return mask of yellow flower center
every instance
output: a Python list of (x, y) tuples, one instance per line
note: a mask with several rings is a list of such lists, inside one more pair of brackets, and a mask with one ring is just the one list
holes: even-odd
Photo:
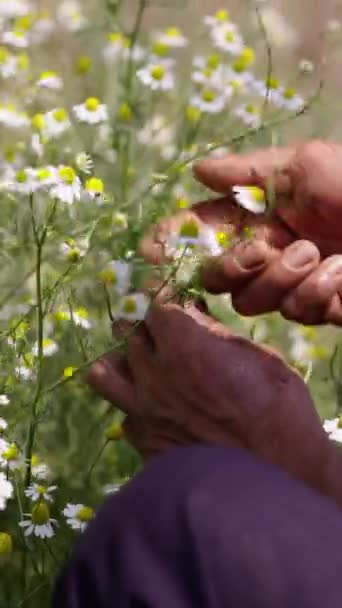
[(46, 71), (41, 74), (40, 79), (43, 80), (51, 78), (55, 78), (59, 76), (58, 75), (57, 72), (53, 71)]
[(7, 49), (4, 47), (0, 47), (0, 64), (2, 64), (6, 63), (9, 57), (9, 53)]
[(123, 102), (125, 103), (122, 103), (119, 109), (118, 115), (120, 119), (120, 120), (124, 121), (128, 121), (127, 122), (131, 120), (133, 116), (133, 114), (132, 110), (130, 106), (127, 102)]
[(278, 89), (280, 85), (279, 80), (272, 76), (270, 76), (266, 81), (266, 85), (269, 89), (273, 90), (277, 90)]
[(201, 116), (201, 111), (199, 108), (192, 106), (188, 106), (186, 109), (186, 117), (188, 121), (193, 123), (197, 123)]
[(152, 45), (152, 53), (160, 57), (164, 57), (168, 55), (170, 50), (168, 45), (164, 42), (158, 41)]
[(83, 506), (79, 511), (76, 516), (79, 521), (87, 523), (93, 519), (95, 513), (93, 508), (87, 506)]
[(175, 27), (171, 27), (166, 30), (166, 35), (172, 38), (179, 38), (183, 35), (182, 34), (179, 28)]
[(78, 308), (75, 312), (79, 317), (86, 320), (87, 318), (88, 320), (88, 311), (84, 308)]
[(70, 366), (66, 368), (65, 368), (63, 372), (63, 376), (66, 378), (68, 378), (72, 377), (77, 369), (77, 367)]
[(13, 542), (12, 538), (10, 534), (4, 532), (0, 532), (0, 555), (7, 555), (13, 552)]
[(26, 70), (29, 68), (30, 62), (29, 56), (24, 52), (23, 52), (18, 55), (18, 66), (20, 70)]
[(259, 111), (257, 106), (253, 104), (247, 104), (245, 108), (246, 112), (252, 115), (258, 115)]
[(215, 101), (216, 97), (217, 97), (215, 92), (213, 90), (209, 89), (206, 89), (202, 91), (202, 95), (201, 95), (204, 102), (209, 103)]
[(107, 268), (102, 271), (100, 275), (102, 280), (106, 284), (116, 285), (118, 281), (118, 277), (116, 272), (115, 270), (111, 268)]
[(61, 123), (67, 121), (69, 118), (68, 112), (63, 108), (59, 108), (53, 112), (53, 116), (56, 121)]
[(48, 338), (44, 339), (43, 338), (42, 346), (43, 344), (43, 348), (49, 348), (54, 345), (54, 341)]
[(220, 246), (224, 248), (228, 248), (230, 246), (231, 242), (231, 235), (228, 233), (224, 231), (218, 231), (216, 237), (217, 235), (217, 240)]
[(108, 38), (111, 43), (115, 43), (122, 42), (122, 34), (118, 32), (114, 32), (109, 34)]
[(215, 17), (218, 21), (223, 22), (229, 21), (230, 19), (230, 15), (228, 11), (226, 10), (220, 10), (216, 12)]
[(47, 492), (48, 488), (48, 487), (43, 485), (39, 485), (36, 489), (38, 494), (41, 496), (42, 496)]
[(91, 70), (92, 64), (92, 62), (89, 56), (85, 55), (84, 55), (80, 57), (79, 58), (76, 65), (76, 70), (79, 74), (83, 75), (87, 73)]
[(166, 70), (165, 66), (161, 65), (157, 65), (152, 68), (151, 73), (152, 78), (158, 81), (160, 81), (164, 78), (166, 74)]
[(237, 59), (232, 65), (233, 69), (236, 73), (240, 74), (246, 71), (247, 67), (244, 61), (240, 59)]
[(28, 175), (26, 170), (24, 169), (20, 169), (16, 174), (16, 181), (20, 183), (26, 183), (28, 179)]
[(14, 444), (11, 444), (2, 454), (3, 458), (9, 462), (11, 462), (17, 460), (19, 456), (19, 451), (18, 447)]
[(253, 198), (254, 201), (258, 203), (263, 204), (265, 201), (265, 195), (264, 191), (260, 188), (256, 186), (251, 186), (247, 188)]
[(195, 220), (191, 219), (182, 225), (179, 233), (180, 237), (191, 238), (198, 238), (200, 231), (200, 229), (198, 225)]
[(94, 97), (91, 97), (86, 100), (85, 104), (88, 111), (93, 112), (97, 111), (100, 105), (100, 101), (98, 98)]
[(52, 174), (51, 170), (47, 168), (41, 168), (40, 170), (39, 168), (37, 175), (39, 180), (42, 181), (46, 180), (50, 178)]
[(55, 319), (58, 321), (66, 321), (70, 320), (70, 313), (66, 311), (57, 311), (55, 314)]
[(96, 193), (101, 194), (104, 192), (104, 185), (102, 180), (98, 178), (95, 177), (89, 178), (86, 183), (86, 188), (88, 191)]
[(114, 422), (105, 432), (105, 436), (107, 440), (116, 441), (121, 439), (124, 435), (124, 433), (122, 425), (118, 422)]
[(293, 88), (287, 88), (284, 93), (284, 98), (289, 100), (293, 99), (296, 95), (296, 90)]
[(72, 167), (71, 167), (65, 166), (67, 167), (62, 167), (59, 171), (59, 175), (63, 180), (66, 184), (71, 185), (75, 182), (76, 178), (76, 173)]
[(226, 34), (225, 38), (228, 43), (236, 41), (235, 40), (235, 36), (234, 32), (230, 31), (229, 30)]
[(15, 27), (19, 30), (28, 30), (32, 28), (33, 23), (34, 19), (32, 14), (28, 14), (19, 18), (15, 21)]
[(186, 209), (190, 207), (190, 203), (189, 200), (184, 197), (181, 197), (177, 199), (177, 205), (179, 209)]
[(221, 56), (218, 54), (213, 54), (208, 58), (207, 63), (207, 67), (213, 70), (217, 69), (221, 63)]
[(132, 297), (127, 297), (123, 306), (123, 311), (128, 314), (134, 314), (137, 310), (137, 305), (136, 300)]
[(35, 129), (40, 131), (44, 129), (46, 125), (46, 123), (44, 115), (41, 113), (37, 113), (39, 114), (35, 114), (32, 119), (32, 125)]
[(251, 66), (255, 61), (255, 52), (253, 48), (249, 47), (245, 47), (240, 56), (238, 60), (244, 64), (246, 68)]
[(45, 502), (40, 502), (34, 506), (32, 510), (31, 518), (34, 525), (43, 525), (49, 522), (50, 516), (50, 510), (48, 504)]
[(31, 463), (32, 467), (36, 466), (40, 464), (40, 460), (38, 456), (39, 455), (33, 454), (31, 459)]
[(16, 160), (16, 153), (13, 147), (8, 147), (5, 152), (5, 157), (8, 163), (14, 163)]

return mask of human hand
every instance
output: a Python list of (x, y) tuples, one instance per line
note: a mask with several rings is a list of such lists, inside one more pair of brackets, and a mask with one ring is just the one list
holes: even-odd
[(100, 359), (90, 370), (88, 382), (101, 396), (114, 403), (129, 415), (125, 425), (127, 437), (145, 458), (160, 452), (173, 445), (199, 442), (241, 446), (284, 468), (297, 477), (318, 488), (321, 488), (329, 442), (316, 412), (307, 387), (299, 375), (283, 361), (279, 355), (231, 333), (228, 328), (210, 318), (192, 305), (184, 309), (176, 305), (153, 305), (145, 321), (129, 339), (127, 355), (112, 354)]
[[(243, 155), (229, 155), (221, 159), (208, 159), (195, 166), (195, 176), (213, 191), (228, 195), (222, 199), (204, 202), (194, 206), (190, 212), (182, 212), (154, 227), (142, 242), (142, 254), (157, 265), (163, 259), (163, 243), (170, 232), (191, 216), (200, 224), (210, 224), (229, 233), (233, 231), (239, 237), (246, 227), (253, 229), (253, 239), (239, 243), (219, 258), (209, 261), (202, 273), (203, 286), (212, 293), (231, 292), (234, 309), (246, 316), (279, 310), (285, 318), (312, 325), (326, 323), (342, 324), (342, 219), (342, 146), (317, 140), (287, 148), (272, 148)], [(231, 193), (232, 185), (255, 185), (266, 189), (271, 182), (276, 194), (274, 213), (270, 215), (255, 215), (237, 206)]]

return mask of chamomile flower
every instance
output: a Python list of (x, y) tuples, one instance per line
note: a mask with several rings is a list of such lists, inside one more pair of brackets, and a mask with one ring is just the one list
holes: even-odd
[(240, 106), (235, 109), (234, 114), (245, 124), (255, 129), (259, 128), (261, 125), (261, 115), (259, 107), (253, 104), (245, 104)]
[(228, 10), (222, 9), (217, 11), (214, 15), (208, 15), (204, 17), (204, 23), (211, 28), (215, 28), (220, 27), (229, 23), (233, 25), (230, 21), (230, 14)]
[(55, 533), (54, 528), (57, 524), (56, 520), (50, 517), (50, 509), (48, 503), (44, 501), (40, 501), (35, 504), (30, 514), (25, 514), (25, 518), (18, 524), (25, 529), (24, 536), (29, 536), (33, 534), (35, 536), (42, 539), (48, 539), (53, 537)]
[(86, 181), (85, 187), (85, 191), (87, 198), (94, 200), (99, 204), (103, 204), (105, 200), (104, 189), (104, 184), (102, 180), (94, 176)]
[(69, 238), (60, 245), (60, 250), (64, 257), (71, 262), (77, 262), (85, 256), (87, 252), (89, 247), (89, 242), (87, 238), (82, 240), (76, 241), (72, 238)]
[(65, 517), (68, 525), (74, 530), (80, 530), (82, 533), (86, 528), (87, 526), (94, 517), (95, 513), (94, 509), (88, 506), (81, 504), (76, 504), (68, 503), (63, 510), (63, 514)]
[(314, 62), (308, 59), (304, 58), (299, 61), (298, 68), (299, 72), (306, 75), (312, 74), (315, 70), (315, 66)]
[(4, 44), (10, 46), (17, 48), (27, 48), (29, 44), (28, 38), (23, 30), (15, 30), (13, 31), (5, 31), (3, 34), (1, 39)]
[(169, 255), (173, 257), (179, 257), (179, 255), (184, 255), (184, 248), (186, 248), (186, 252), (190, 257), (196, 250), (196, 253), (214, 256), (219, 255), (224, 251), (219, 241), (217, 233), (213, 227), (206, 225), (201, 226), (195, 219), (190, 218), (189, 220), (185, 221), (178, 231), (170, 234), (167, 245)]
[(93, 169), (94, 165), (93, 161), (90, 155), (85, 152), (81, 152), (76, 156), (75, 161), (76, 166), (79, 170), (79, 171), (87, 175), (91, 174)]
[(176, 27), (170, 27), (157, 37), (157, 42), (172, 48), (178, 48), (185, 47), (188, 43), (187, 39), (183, 35), (180, 29)]
[(31, 9), (31, 4), (24, 0), (2, 0), (0, 3), (0, 18), (9, 19), (13, 19), (27, 15)]
[(54, 185), (58, 182), (58, 177), (56, 168), (53, 166), (43, 166), (34, 172), (35, 184), (35, 189), (45, 189), (50, 187)]
[(92, 328), (92, 324), (89, 320), (88, 315), (88, 311), (84, 308), (79, 308), (74, 311), (73, 312), (72, 317), (73, 315), (73, 321), (75, 325), (79, 326), (84, 329), (88, 330)]
[(127, 40), (124, 35), (119, 32), (112, 32), (108, 34), (108, 41), (106, 45), (103, 50), (103, 57), (105, 61), (109, 63), (115, 60), (122, 55), (123, 49), (126, 48), (126, 44)]
[(10, 78), (16, 76), (17, 72), (18, 64), (16, 57), (9, 52), (5, 47), (0, 47), (0, 75), (5, 79)]
[[(12, 553), (13, 551), (13, 539), (11, 535), (5, 532), (0, 532), (0, 557), (8, 555)], [(1, 502), (0, 504), (0, 511), (1, 509)]]
[(158, 147), (164, 148), (170, 145), (174, 140), (175, 132), (173, 126), (168, 124), (165, 116), (157, 114), (151, 118), (137, 134), (137, 138), (139, 143), (145, 146)]
[(342, 443), (342, 418), (340, 417), (341, 418), (336, 418), (324, 421), (323, 427), (326, 432), (329, 436), (329, 439), (338, 443)]
[(282, 106), (282, 88), (280, 83), (278, 79), (272, 76), (271, 76), (265, 81), (259, 80), (255, 80), (251, 81), (251, 89), (255, 91), (258, 95), (272, 103), (277, 106)]
[(113, 319), (118, 320), (123, 319), (131, 322), (142, 321), (145, 317), (148, 309), (151, 303), (149, 297), (142, 293), (133, 293), (126, 296), (121, 299), (117, 308), (113, 310)]
[(68, 112), (63, 108), (56, 108), (48, 112), (43, 116), (43, 118), (45, 125), (43, 129), (44, 136), (49, 139), (58, 138), (71, 128), (71, 124)]
[(0, 397), (0, 406), (4, 406), (9, 405), (10, 401), (10, 400), (6, 394), (1, 394)]
[(36, 182), (33, 169), (29, 167), (20, 170), (16, 172), (14, 171), (9, 171), (7, 176), (4, 182), (6, 189), (10, 192), (19, 194), (26, 195), (33, 193), (36, 189)]
[(133, 268), (131, 263), (118, 260), (113, 260), (107, 264), (100, 274), (101, 279), (103, 280), (105, 284), (112, 287), (118, 294), (123, 295), (127, 293), (130, 289), (132, 276)]
[(43, 501), (48, 502), (53, 502), (53, 493), (56, 491), (57, 487), (56, 485), (46, 486), (48, 485), (41, 485), (36, 483), (32, 483), (25, 491), (26, 497), (30, 498), (32, 502), (39, 502)]
[(296, 93), (295, 89), (290, 87), (291, 88), (284, 89), (281, 94), (280, 105), (285, 109), (293, 112), (297, 112), (303, 109), (305, 104), (304, 99), (300, 95)]
[(24, 461), (21, 453), (18, 447), (15, 443), (8, 444), (7, 442), (3, 443), (1, 441), (0, 446), (0, 466), (3, 468), (7, 468), (11, 470), (15, 470), (22, 467)]
[(212, 88), (205, 88), (201, 91), (193, 96), (190, 100), (190, 104), (194, 107), (198, 108), (201, 112), (205, 113), (216, 114), (222, 112), (226, 106), (227, 100), (231, 94), (231, 91), (227, 91), (223, 93), (216, 89)]
[(211, 34), (214, 46), (221, 51), (230, 53), (230, 54), (238, 56), (242, 53), (244, 46), (244, 42), (240, 34), (235, 30), (237, 29), (228, 24), (222, 26), (218, 28), (213, 29)]
[(6, 478), (5, 474), (1, 472), (0, 473), (0, 511), (6, 510), (5, 509), (7, 505), (7, 501), (12, 498), (13, 494), (13, 488), (12, 483), (8, 480)]
[[(58, 352), (59, 348), (58, 349), (58, 344), (53, 340), (49, 338), (45, 338), (42, 345), (43, 355), (44, 357), (48, 357), (52, 356)], [(33, 355), (37, 357), (39, 353), (39, 348), (37, 342), (33, 347), (32, 351)]]
[(19, 364), (15, 366), (15, 374), (18, 379), (26, 381), (30, 380), (34, 378), (34, 372), (32, 368), (26, 364), (24, 360), (19, 362)]
[(76, 201), (81, 199), (81, 182), (74, 169), (69, 166), (62, 166), (58, 169), (57, 176), (58, 182), (50, 189), (50, 196), (59, 200), (71, 206)]
[(76, 0), (65, 0), (58, 3), (57, 15), (58, 19), (63, 26), (67, 28), (72, 32), (76, 32), (87, 26), (87, 20), (82, 13), (81, 7), (80, 3)]
[[(6, 125), (6, 128), (21, 129), (30, 126), (30, 121), (26, 113), (18, 111), (12, 104), (7, 106), (0, 107), (0, 123)], [(0, 66), (0, 72), (1, 70), (1, 64)]]
[(242, 207), (247, 210), (255, 214), (260, 214), (265, 212), (266, 208), (266, 199), (264, 190), (255, 186), (234, 186), (232, 189), (236, 202)]
[(32, 477), (37, 480), (47, 480), (52, 477), (52, 472), (48, 465), (42, 461), (36, 454), (33, 454), (31, 460), (31, 467)]
[(147, 86), (154, 91), (166, 91), (170, 90), (174, 87), (175, 81), (173, 72), (170, 66), (163, 62), (160, 63), (152, 62), (137, 71), (137, 76), (142, 83)]
[(55, 91), (60, 91), (63, 87), (63, 81), (57, 72), (53, 71), (46, 71), (42, 72), (36, 84), (39, 88), (43, 88)]
[(8, 424), (6, 420), (1, 417), (0, 418), (0, 436), (3, 435), (4, 431), (8, 428)]
[(73, 107), (73, 111), (78, 121), (81, 122), (93, 125), (95, 125), (108, 120), (108, 113), (107, 106), (101, 103), (99, 99), (95, 97), (90, 97), (82, 104), (76, 105)]

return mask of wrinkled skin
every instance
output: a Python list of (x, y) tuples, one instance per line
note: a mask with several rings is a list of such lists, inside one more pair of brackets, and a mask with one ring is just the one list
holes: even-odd
[[(234, 308), (240, 313), (247, 316), (279, 310), (285, 318), (310, 325), (327, 323), (342, 324), (342, 308), (341, 304), (342, 280), (342, 145), (313, 141), (288, 148), (273, 148), (242, 155), (229, 155), (221, 159), (210, 159), (202, 162), (195, 167), (195, 175), (204, 184), (216, 192), (226, 194), (225, 198), (205, 202), (194, 206), (190, 212), (183, 212), (154, 226), (142, 243), (142, 252), (145, 257), (157, 264), (163, 259), (163, 242), (170, 231), (183, 223), (185, 218), (194, 217), (200, 224), (204, 222), (240, 236), (246, 226), (253, 228), (255, 236), (252, 241), (238, 244), (220, 258), (209, 261), (202, 274), (204, 286), (213, 293), (231, 292)], [(236, 206), (231, 195), (231, 186), (236, 185), (257, 185), (266, 189), (271, 183), (276, 193), (275, 211), (272, 215), (256, 216)]]
[(191, 305), (185, 309), (170, 305), (155, 305), (130, 341), (127, 355), (112, 354), (98, 361), (91, 370), (88, 379), (91, 385), (98, 393), (124, 410), (128, 415), (126, 422), (127, 437), (146, 459), (172, 445), (202, 442), (241, 446), (292, 472), (295, 476), (317, 486), (322, 478), (328, 443), (306, 386), (298, 374), (287, 365), (278, 354), (233, 334), (225, 327)]

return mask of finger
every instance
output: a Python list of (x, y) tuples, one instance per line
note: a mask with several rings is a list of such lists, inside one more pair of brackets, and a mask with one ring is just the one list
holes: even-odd
[(134, 379), (135, 385), (138, 391), (142, 383), (146, 382), (148, 378), (152, 373), (155, 368), (155, 359), (154, 357), (156, 350), (154, 341), (145, 323), (140, 323), (128, 341), (127, 348), (127, 359)]
[(283, 301), (281, 307), (282, 314), (288, 319), (293, 320), (312, 325), (325, 323), (328, 316), (332, 320), (333, 318), (337, 319), (341, 306), (336, 297), (342, 285), (342, 256), (335, 256), (325, 259), (318, 268), (308, 275), (306, 279), (302, 282), (293, 290), (289, 294)]
[(103, 398), (118, 405), (124, 411), (129, 412), (134, 411), (135, 403), (135, 391), (131, 372), (126, 358), (118, 353), (111, 353), (102, 357), (95, 362), (90, 369), (87, 376), (87, 381), (94, 391)]
[(291, 147), (278, 148), (274, 147), (273, 148), (263, 149), (241, 155), (234, 154), (230, 154), (220, 159), (210, 158), (201, 162), (194, 166), (195, 177), (206, 186), (216, 192), (225, 194), (231, 191), (232, 186), (237, 185), (243, 186), (254, 185), (265, 188), (270, 181), (277, 191), (284, 193), (288, 192), (291, 188), (291, 181), (287, 171), (296, 151)]
[(280, 252), (265, 241), (261, 240), (254, 240), (240, 243), (220, 257), (210, 259), (203, 268), (201, 272), (201, 277), (202, 283), (206, 290), (214, 294), (225, 293), (233, 293), (238, 289), (258, 276), (272, 263), (277, 256), (280, 256)]
[(262, 314), (268, 312), (278, 310), (286, 294), (298, 286), (312, 271), (318, 267), (320, 259), (320, 255), (318, 250), (314, 244), (309, 241), (301, 240), (289, 245), (280, 256), (271, 263), (261, 275), (249, 283), (243, 289), (232, 295), (232, 302), (235, 309), (241, 314), (246, 316)]

